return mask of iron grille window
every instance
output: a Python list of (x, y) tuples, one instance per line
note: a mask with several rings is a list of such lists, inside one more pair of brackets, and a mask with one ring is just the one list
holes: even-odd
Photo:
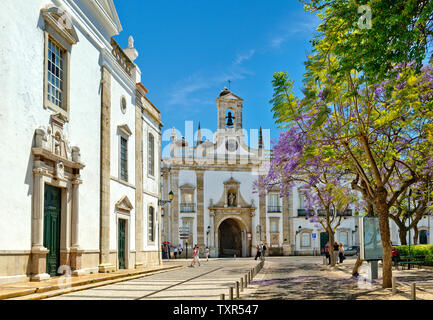
[(154, 242), (154, 209), (153, 207), (149, 207), (148, 225), (148, 234), (149, 240), (150, 242)]
[(149, 133), (148, 142), (148, 173), (149, 175), (154, 176), (154, 137), (150, 134)]
[(127, 139), (120, 137), (121, 144), (120, 153), (120, 161), (121, 167), (120, 169), (121, 179), (127, 181), (128, 179), (127, 160)]
[(48, 68), (47, 73), (48, 77), (47, 90), (47, 99), (52, 103), (61, 108), (63, 108), (63, 98), (64, 76), (64, 57), (65, 51), (57, 45), (49, 38), (48, 45)]

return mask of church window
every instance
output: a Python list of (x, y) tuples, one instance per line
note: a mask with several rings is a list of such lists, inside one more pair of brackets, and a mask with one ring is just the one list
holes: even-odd
[(61, 108), (63, 108), (64, 98), (63, 100), (64, 84), (64, 59), (65, 51), (49, 38), (48, 45), (48, 68), (47, 97), (48, 101)]
[(43, 27), (44, 37), (44, 77), (43, 88), (44, 102), (43, 106), (52, 110), (57, 113), (60, 113), (68, 119), (70, 106), (69, 99), (69, 85), (70, 63), (72, 48), (79, 40), (72, 20), (68, 13), (64, 12), (61, 8), (52, 5), (41, 10), (41, 14), (44, 21)]
[(268, 197), (268, 212), (281, 212), (281, 208), (279, 205), (279, 195), (276, 193), (270, 193)]
[(154, 226), (154, 209), (153, 207), (149, 207), (148, 218), (148, 238), (149, 242), (153, 242), (155, 241)]
[(128, 158), (127, 154), (128, 152), (128, 148), (127, 143), (129, 142), (125, 138), (121, 136), (120, 139), (120, 178), (125, 181), (128, 181)]
[(149, 134), (148, 139), (148, 173), (150, 176), (154, 176), (155, 175), (155, 171), (154, 150), (154, 138), (152, 134)]

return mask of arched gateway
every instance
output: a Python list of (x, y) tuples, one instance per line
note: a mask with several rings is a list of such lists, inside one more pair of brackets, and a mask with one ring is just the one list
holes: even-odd
[(242, 232), (238, 222), (230, 218), (223, 221), (219, 227), (218, 231), (219, 247), (219, 257), (231, 257), (235, 256), (238, 257), (242, 256)]

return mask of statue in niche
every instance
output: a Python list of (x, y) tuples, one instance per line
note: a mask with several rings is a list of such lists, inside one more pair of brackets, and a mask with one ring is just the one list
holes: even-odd
[(235, 206), (235, 202), (236, 196), (234, 193), (229, 193), (228, 198), (228, 203), (230, 207), (234, 207)]
[(59, 133), (56, 133), (55, 138), (55, 145), (54, 150), (56, 155), (61, 155), (60, 145), (61, 141), (61, 138)]

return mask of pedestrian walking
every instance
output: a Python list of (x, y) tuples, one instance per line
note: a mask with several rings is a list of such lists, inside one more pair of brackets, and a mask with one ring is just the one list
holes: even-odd
[(346, 258), (344, 254), (344, 250), (343, 245), (340, 241), (339, 246), (339, 253), (340, 263), (344, 263), (343, 262)]
[(265, 257), (267, 248), (265, 244), (263, 242), (262, 249), (262, 260), (265, 260)]
[(193, 259), (191, 264), (190, 267), (192, 267), (196, 264), (194, 263), (198, 263), (198, 266), (200, 266), (199, 255), (199, 247), (196, 245), (193, 250)]
[(330, 248), (330, 242), (327, 242), (325, 246), (325, 257), (326, 257), (328, 261), (328, 265), (332, 264), (331, 263)]
[(339, 246), (338, 242), (335, 241), (334, 244), (333, 249), (334, 259), (337, 264), (340, 262), (338, 262), (339, 252)]
[(206, 245), (205, 252), (206, 261), (208, 261), (210, 253), (209, 249)]
[(176, 246), (174, 249), (174, 258), (177, 259), (178, 249)]
[(181, 244), (179, 244), (178, 249), (178, 253), (180, 258), (183, 251), (183, 248)]
[(256, 259), (261, 257), (261, 248), (260, 244), (257, 244), (256, 249), (256, 253), (255, 260), (258, 260)]

